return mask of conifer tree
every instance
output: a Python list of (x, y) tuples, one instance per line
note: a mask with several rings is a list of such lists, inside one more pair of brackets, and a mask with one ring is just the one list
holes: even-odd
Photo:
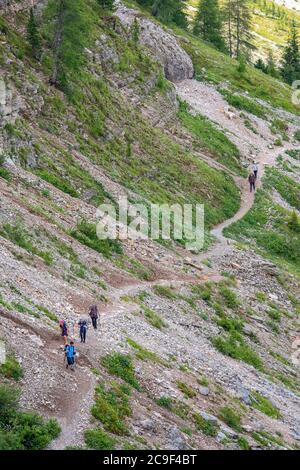
[(186, 0), (137, 0), (139, 4), (150, 9), (153, 16), (157, 17), (157, 18), (166, 23), (174, 23), (181, 27), (186, 28), (187, 26), (187, 19), (184, 11), (186, 4)]
[(30, 15), (29, 20), (27, 26), (27, 38), (29, 43), (31, 47), (32, 54), (34, 58), (38, 59), (40, 58), (41, 48), (40, 39), (37, 25), (33, 9), (32, 7), (30, 10)]
[(193, 30), (194, 34), (201, 37), (205, 40), (215, 45), (219, 49), (225, 51), (225, 44), (224, 40), (222, 36), (222, 22), (220, 9), (218, 0), (200, 0), (197, 11), (196, 17), (195, 17)]
[(251, 14), (249, 4), (249, 0), (226, 0), (224, 7), (224, 14), (225, 24), (227, 31), (227, 37), (230, 56), (238, 57), (242, 53), (246, 53), (243, 50), (249, 46), (249, 42), (251, 38)]
[(300, 62), (299, 41), (296, 24), (293, 20), (291, 27), (290, 36), (288, 42), (286, 46), (283, 54), (282, 73), (283, 78), (287, 83), (292, 84), (296, 80), (300, 80)]
[(97, 0), (99, 5), (104, 9), (111, 11), (113, 11), (115, 7), (115, 0)]

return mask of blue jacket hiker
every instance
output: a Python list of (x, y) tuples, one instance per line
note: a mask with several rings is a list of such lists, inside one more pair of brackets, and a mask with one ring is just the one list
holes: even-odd
[(70, 365), (71, 370), (74, 370), (73, 366), (75, 361), (76, 350), (75, 349), (74, 343), (72, 340), (69, 345), (66, 345), (64, 349), (65, 353), (65, 356), (67, 360), (67, 364), (66, 367), (67, 369)]

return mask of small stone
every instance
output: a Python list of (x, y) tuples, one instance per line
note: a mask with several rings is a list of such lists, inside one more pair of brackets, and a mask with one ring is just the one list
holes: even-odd
[(201, 395), (208, 396), (210, 392), (208, 387), (202, 386), (199, 387), (199, 392)]

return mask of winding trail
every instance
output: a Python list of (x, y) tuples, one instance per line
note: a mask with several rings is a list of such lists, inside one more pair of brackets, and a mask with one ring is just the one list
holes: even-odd
[[(63, 417), (58, 416), (62, 429), (60, 436), (51, 444), (50, 448), (59, 450), (74, 444), (83, 430), (89, 426), (90, 416), (90, 407), (93, 401), (94, 390), (96, 379), (86, 366), (92, 366), (97, 367), (97, 363), (103, 354), (103, 348), (101, 340), (101, 332), (91, 332), (88, 336), (88, 344), (79, 346), (81, 358), (76, 370), (78, 389), (76, 395), (76, 400), (68, 400), (65, 404), (65, 412)], [(147, 289), (156, 285), (161, 285), (173, 287), (179, 286), (188, 282), (204, 282), (211, 280), (217, 282), (223, 278), (219, 273), (210, 271), (203, 266), (203, 271), (193, 275), (190, 279), (186, 277), (178, 278), (158, 279), (152, 282), (138, 281), (130, 285), (122, 285), (114, 290), (106, 307), (102, 310), (101, 321), (105, 327), (106, 318), (113, 316), (117, 318), (120, 313), (132, 313), (138, 308), (135, 303), (122, 300), (122, 296), (133, 296), (143, 289)], [(210, 233), (216, 238), (215, 242), (206, 252), (193, 256), (193, 260), (200, 264), (204, 259), (223, 255), (230, 251), (232, 242), (223, 235), (223, 230), (244, 217), (253, 206), (255, 199), (255, 192), (250, 193), (248, 180), (236, 175), (223, 165), (200, 152), (194, 152), (210, 166), (225, 172), (231, 176), (241, 191), (241, 206), (235, 215), (216, 226)], [(288, 146), (275, 149), (266, 149), (266, 140), (261, 140), (264, 148), (254, 156), (259, 165), (259, 175), (256, 188), (261, 188), (265, 167), (274, 165), (279, 154), (292, 147)], [(187, 255), (182, 250), (182, 256)], [(195, 95), (191, 98), (195, 101)]]

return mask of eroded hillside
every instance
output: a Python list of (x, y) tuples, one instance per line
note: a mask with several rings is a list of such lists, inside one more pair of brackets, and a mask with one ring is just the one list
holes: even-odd
[[(0, 194), (0, 226), (1, 254), (0, 288), (1, 336), (6, 344), (9, 365), (0, 369), (2, 383), (11, 384), (19, 379), (22, 409), (35, 411), (47, 418), (57, 418), (62, 430), (49, 448), (84, 447), (99, 449), (298, 448), (300, 438), (299, 391), (299, 366), (292, 363), (293, 343), (299, 333), (299, 266), (300, 254), (299, 227), (299, 107), (292, 104), (290, 87), (249, 67), (241, 76), (237, 70), (237, 63), (185, 33), (168, 29), (141, 12), (120, 4), (113, 16), (101, 11), (93, 0), (85, 2), (84, 19), (91, 28), (79, 71), (69, 63), (67, 87), (62, 89), (49, 83), (52, 67), (50, 32), (53, 19), (45, 1), (35, 1), (44, 52), (38, 61), (32, 57), (25, 35), (31, 2), (0, 2)], [(204, 252), (191, 254), (179, 244), (145, 240), (99, 241), (96, 234), (96, 210), (101, 202), (117, 203), (119, 196), (127, 196), (131, 203), (205, 203), (206, 244)], [(66, 319), (80, 353), (75, 372), (66, 370), (58, 324), (60, 318)], [(87, 344), (78, 344), (77, 323), (95, 302), (101, 309), (101, 327), (96, 333), (89, 327)], [(253, 157), (260, 162), (259, 191), (250, 197), (247, 181), (247, 166)], [(14, 373), (21, 366), (24, 375)]]

